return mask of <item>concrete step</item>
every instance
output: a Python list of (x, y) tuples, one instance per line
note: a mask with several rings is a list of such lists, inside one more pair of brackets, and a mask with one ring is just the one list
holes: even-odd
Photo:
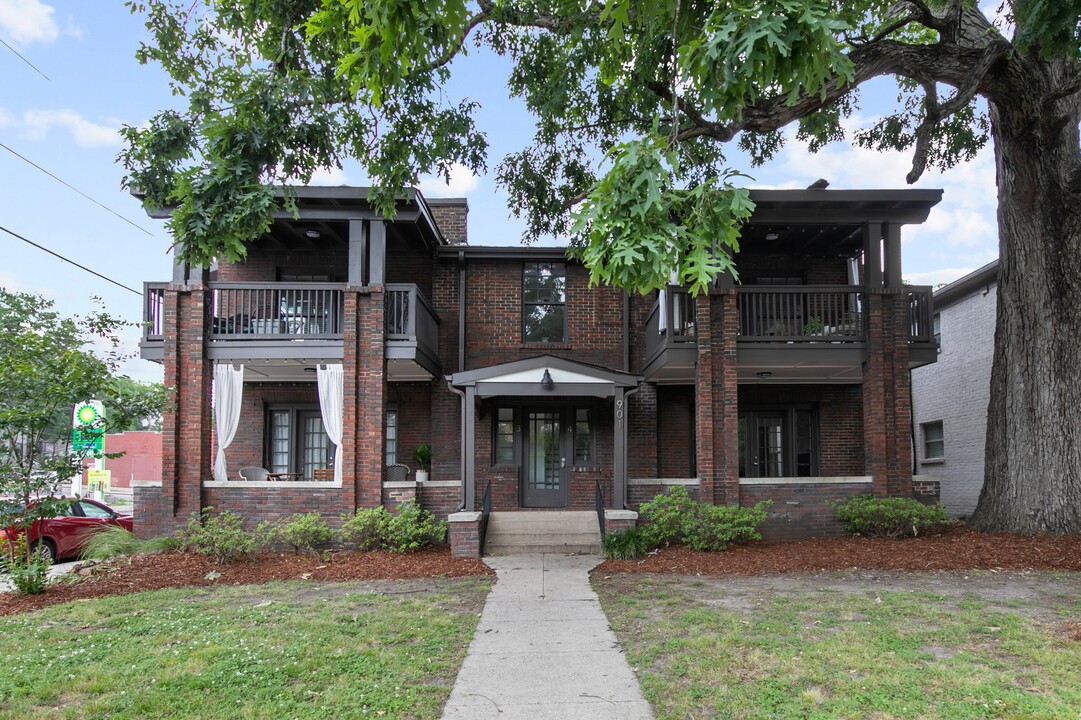
[(553, 553), (574, 554), (597, 553), (600, 548), (600, 535), (598, 519), (595, 512), (585, 511), (563, 511), (511, 512), (504, 511), (490, 513), (484, 551), (486, 555), (499, 555)]

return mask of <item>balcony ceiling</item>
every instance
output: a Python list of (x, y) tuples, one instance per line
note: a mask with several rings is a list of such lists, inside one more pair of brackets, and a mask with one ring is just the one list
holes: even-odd
[(766, 255), (784, 255), (801, 258), (810, 256), (821, 257), (855, 257), (862, 249), (862, 226), (849, 224), (812, 225), (770, 224), (765, 225), (751, 224), (743, 228), (740, 241), (740, 256)]

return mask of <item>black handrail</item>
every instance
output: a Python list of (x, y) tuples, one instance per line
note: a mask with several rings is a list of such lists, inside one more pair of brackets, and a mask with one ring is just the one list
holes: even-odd
[(483, 556), (489, 517), (491, 510), (491, 482), (489, 481), (483, 496), (481, 515), (479, 526), (479, 552)]
[(604, 538), (606, 533), (604, 512), (605, 508), (604, 503), (604, 495), (599, 479), (596, 482), (596, 507), (601, 537)]

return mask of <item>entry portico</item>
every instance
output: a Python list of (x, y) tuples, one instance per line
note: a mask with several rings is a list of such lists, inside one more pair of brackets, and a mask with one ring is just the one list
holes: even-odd
[(479, 406), (482, 413), (494, 407), (495, 456), (503, 451), (519, 469), (519, 507), (567, 507), (569, 503), (569, 466), (573, 466), (578, 452), (590, 442), (598, 423), (588, 407), (576, 407), (585, 402), (602, 406), (610, 410), (612, 435), (610, 508), (622, 509), (626, 504), (627, 456), (627, 397), (637, 390), (642, 377), (548, 355), (541, 356), (455, 373), (447, 377), (448, 385), (461, 396), (462, 418), (462, 444), (463, 510), (473, 510), (476, 504), (477, 419)]

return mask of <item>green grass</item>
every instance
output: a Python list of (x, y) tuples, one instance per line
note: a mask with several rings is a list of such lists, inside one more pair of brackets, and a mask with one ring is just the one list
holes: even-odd
[[(1009, 718), (1078, 720), (1081, 701), (1081, 643), (1064, 637), (1060, 622), (1034, 619), (1010, 609), (992, 609), (979, 600), (951, 598), (929, 592), (821, 591), (779, 593), (766, 590), (735, 607), (725, 605), (723, 582), (711, 589), (696, 589), (683, 578), (615, 579), (593, 581), (605, 611), (658, 718), (807, 718), (942, 719)], [(1077, 616), (1077, 598), (1047, 607), (1050, 613)]]
[(438, 718), (475, 629), (490, 579), (465, 578), (374, 584), (283, 583), (233, 588), (169, 590), (58, 605), (36, 613), (0, 618), (0, 718), (292, 718)]

